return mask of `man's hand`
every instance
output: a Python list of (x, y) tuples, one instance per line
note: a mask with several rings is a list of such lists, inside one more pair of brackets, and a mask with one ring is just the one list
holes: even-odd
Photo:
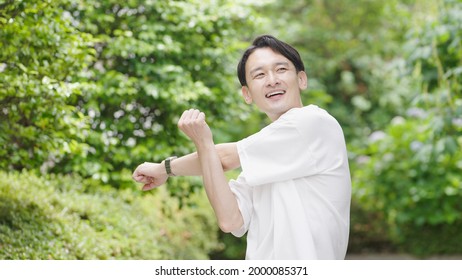
[(212, 133), (210, 129), (205, 120), (205, 114), (195, 109), (191, 109), (185, 111), (178, 122), (178, 128), (182, 131), (194, 142), (196, 146), (200, 145), (213, 143), (213, 138)]
[(167, 181), (168, 177), (165, 171), (163, 163), (152, 163), (146, 162), (139, 165), (135, 170), (132, 176), (132, 178), (137, 182), (145, 184), (142, 189), (144, 191), (150, 190), (154, 188), (158, 187), (162, 185)]
[[(180, 118), (178, 125), (179, 129), (185, 133), (194, 143), (199, 151), (200, 148), (212, 147), (215, 150), (212, 133), (205, 120), (205, 114), (196, 109), (191, 109), (184, 112)], [(161, 186), (167, 181), (168, 177), (165, 168), (164, 163), (153, 163), (145, 162), (137, 167), (134, 172), (132, 178), (137, 182), (144, 184), (142, 189), (145, 191)], [(182, 176), (198, 175), (202, 175), (201, 167), (196, 152), (176, 160), (175, 161), (176, 167), (175, 174)], [(228, 152), (232, 147), (228, 145), (222, 145), (219, 150), (222, 151), (223, 156), (227, 161), (226, 165), (228, 168), (238, 166), (238, 161), (235, 165), (236, 158)], [(235, 148), (231, 151), (236, 155)]]

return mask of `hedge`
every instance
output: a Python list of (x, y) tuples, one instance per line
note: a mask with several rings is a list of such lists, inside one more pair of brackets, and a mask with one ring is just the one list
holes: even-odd
[(208, 254), (220, 247), (217, 237), (217, 227), (215, 218), (203, 190), (197, 191), (182, 202), (187, 206), (180, 208), (179, 199), (169, 196), (166, 186), (144, 194), (135, 187), (119, 190), (109, 187), (94, 187), (92, 183), (75, 176), (54, 175), (38, 176), (31, 172), (8, 172), (0, 171), (0, 259), (168, 259), (208, 259)]

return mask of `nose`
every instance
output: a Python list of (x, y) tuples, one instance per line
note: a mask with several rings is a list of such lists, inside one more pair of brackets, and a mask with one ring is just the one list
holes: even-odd
[(267, 86), (272, 87), (276, 86), (280, 84), (280, 82), (276, 74), (272, 72), (269, 72), (267, 75)]

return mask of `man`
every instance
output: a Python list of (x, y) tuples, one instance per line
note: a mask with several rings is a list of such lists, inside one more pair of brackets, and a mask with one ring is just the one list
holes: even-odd
[[(291, 46), (271, 36), (265, 35), (255, 39), (252, 46), (245, 51), (238, 66), (238, 75), (242, 88), (242, 94), (246, 103), (255, 105), (271, 119), (272, 123), (257, 133), (235, 143), (214, 145), (211, 131), (206, 122), (204, 113), (193, 109), (184, 111), (177, 125), (195, 144), (197, 152), (178, 158), (169, 158), (161, 163), (143, 163), (133, 173), (133, 179), (144, 184), (143, 191), (162, 185), (172, 174), (185, 176), (202, 175), (206, 193), (216, 215), (220, 228), (239, 237), (248, 232), (246, 259), (344, 259), (348, 243), (351, 184), (346, 147), (342, 130), (337, 121), (325, 111), (314, 105), (302, 106), (301, 91), (307, 87), (307, 77), (299, 53)], [(242, 167), (242, 172), (236, 180), (227, 181), (224, 171)]]

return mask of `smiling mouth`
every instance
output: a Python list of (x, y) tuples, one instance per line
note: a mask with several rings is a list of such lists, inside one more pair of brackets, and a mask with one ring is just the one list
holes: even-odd
[(276, 96), (283, 95), (287, 92), (283, 90), (279, 90), (281, 91), (276, 91), (268, 93), (264, 96), (267, 98), (271, 98)]

